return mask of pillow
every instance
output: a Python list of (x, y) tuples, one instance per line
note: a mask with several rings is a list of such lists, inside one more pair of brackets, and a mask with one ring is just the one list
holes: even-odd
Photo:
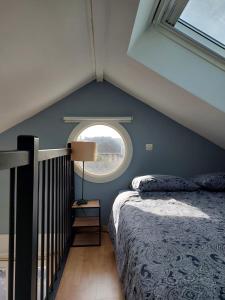
[(212, 191), (225, 191), (225, 173), (221, 173), (213, 173), (198, 175), (192, 178), (193, 182), (197, 184), (203, 189), (204, 189)]
[(199, 186), (198, 186), (194, 183), (193, 182), (183, 178), (175, 176), (169, 175), (147, 175), (143, 176), (135, 177), (132, 181), (131, 185), (132, 189), (137, 190), (141, 192), (160, 191), (194, 191), (199, 189)]

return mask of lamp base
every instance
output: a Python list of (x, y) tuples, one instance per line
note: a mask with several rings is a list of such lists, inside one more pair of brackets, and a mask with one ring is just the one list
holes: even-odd
[(78, 207), (80, 205), (85, 205), (89, 202), (87, 200), (83, 199), (79, 199), (78, 201), (77, 199), (77, 203)]

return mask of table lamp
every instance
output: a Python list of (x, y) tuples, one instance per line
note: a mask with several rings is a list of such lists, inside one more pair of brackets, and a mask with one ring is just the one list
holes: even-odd
[(87, 204), (88, 201), (84, 199), (84, 169), (85, 161), (95, 161), (96, 159), (96, 143), (94, 142), (77, 141), (71, 143), (72, 152), (71, 155), (71, 160), (74, 161), (82, 161), (82, 195), (81, 199), (77, 201), (77, 204), (80, 205)]

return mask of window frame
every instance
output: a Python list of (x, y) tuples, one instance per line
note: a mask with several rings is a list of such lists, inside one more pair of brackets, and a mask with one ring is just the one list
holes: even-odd
[(208, 49), (212, 49), (214, 45), (218, 46), (219, 47), (224, 50), (225, 50), (225, 45), (220, 42), (204, 32), (199, 29), (195, 27), (189, 23), (181, 19), (177, 21), (180, 25), (181, 25), (185, 27), (192, 32), (197, 34), (199, 36), (203, 37), (205, 40), (204, 44), (207, 44), (207, 40), (208, 42), (209, 43), (213, 45), (208, 47), (210, 48)]
[(196, 28), (187, 23), (186, 25), (184, 21), (179, 22), (179, 28), (174, 27), (189, 0), (155, 0), (159, 3), (152, 22), (159, 31), (162, 34), (180, 44), (189, 50), (213, 64), (219, 68), (225, 71), (225, 48), (221, 46), (219, 42), (215, 43), (213, 41), (214, 39), (206, 34), (201, 32)]
[[(95, 122), (91, 121), (82, 121), (76, 126), (75, 127), (70, 134), (68, 140), (69, 143), (76, 140), (82, 131), (83, 131), (89, 127), (97, 125), (104, 125), (110, 127), (118, 132), (119, 134), (122, 138), (124, 142), (125, 146), (125, 157), (123, 161), (119, 167), (111, 173), (103, 175), (96, 175), (91, 173), (85, 172), (84, 173), (84, 179), (87, 181), (94, 183), (104, 183), (112, 181), (118, 178), (119, 177), (126, 171), (130, 164), (133, 156), (133, 147), (131, 139), (129, 134), (125, 128), (117, 122), (115, 121), (106, 121), (108, 122), (98, 121)], [(78, 176), (82, 178), (82, 168), (80, 168), (74, 161), (74, 171)]]

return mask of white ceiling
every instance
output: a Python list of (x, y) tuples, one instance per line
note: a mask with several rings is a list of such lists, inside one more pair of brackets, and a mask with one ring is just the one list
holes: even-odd
[(82, 0), (19, 0), (0, 0), (0, 106), (0, 132), (33, 115), (47, 107), (75, 89), (94, 78), (94, 66), (91, 52), (86, 3)]
[(99, 81), (105, 79), (109, 81), (170, 117), (181, 124), (189, 128), (217, 144), (225, 148), (225, 114), (214, 108), (128, 57), (127, 50), (139, 2), (139, 0), (41, 0), (1, 0), (0, 5), (0, 106), (0, 132), (37, 113), (95, 78)]

